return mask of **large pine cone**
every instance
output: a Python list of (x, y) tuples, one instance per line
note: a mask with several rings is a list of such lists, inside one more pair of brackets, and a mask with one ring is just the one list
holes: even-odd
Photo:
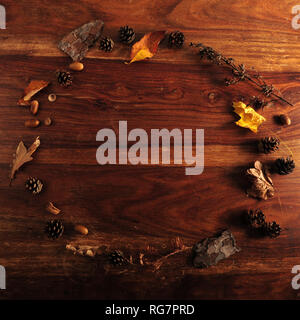
[(102, 50), (106, 52), (111, 52), (114, 46), (114, 43), (112, 39), (107, 37), (106, 37), (102, 39), (101, 39), (99, 48), (101, 49), (99, 50)]
[(31, 177), (29, 178), (28, 178), (25, 184), (25, 187), (31, 192), (35, 195), (40, 193), (42, 191), (43, 185), (42, 181), (35, 177)]
[(278, 139), (275, 137), (265, 137), (259, 141), (258, 146), (259, 151), (267, 154), (275, 151), (278, 150), (280, 143), (279, 139)]
[(246, 216), (246, 220), (248, 224), (250, 227), (255, 229), (262, 228), (265, 224), (265, 216), (263, 212), (259, 209), (254, 210), (250, 209), (247, 213)]
[(295, 164), (292, 158), (288, 157), (286, 158), (279, 158), (276, 160), (274, 165), (275, 169), (276, 172), (281, 175), (286, 175), (292, 172), (295, 168)]
[(61, 220), (55, 219), (50, 221), (49, 221), (46, 226), (45, 231), (48, 235), (49, 238), (56, 239), (60, 237), (63, 234), (64, 230), (64, 226)]
[(131, 27), (127, 26), (124, 26), (120, 28), (119, 33), (119, 37), (120, 41), (124, 43), (129, 44), (133, 42), (135, 38), (135, 33), (133, 29)]
[(179, 31), (175, 31), (175, 32), (170, 33), (168, 41), (170, 47), (176, 46), (177, 48), (181, 48), (183, 46), (185, 39), (185, 37), (183, 33)]
[(274, 221), (271, 223), (266, 223), (264, 227), (265, 234), (272, 238), (275, 238), (279, 236), (282, 230), (279, 224), (278, 224)]

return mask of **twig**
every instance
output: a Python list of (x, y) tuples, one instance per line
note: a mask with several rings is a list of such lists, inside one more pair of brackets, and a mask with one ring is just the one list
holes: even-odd
[(225, 83), (229, 86), (237, 83), (241, 81), (247, 80), (249, 81), (261, 89), (261, 92), (267, 97), (272, 96), (286, 103), (291, 106), (294, 105), (273, 91), (279, 91), (275, 89), (273, 85), (268, 85), (258, 73), (251, 75), (246, 69), (244, 64), (235, 64), (233, 58), (228, 58), (224, 56), (210, 47), (208, 47), (200, 43), (196, 44), (191, 42), (189, 46), (199, 48), (199, 54), (201, 59), (205, 57), (208, 60), (213, 62), (218, 65), (225, 65), (231, 68), (233, 76), (233, 78), (229, 79), (225, 79)]
[(193, 248), (191, 247), (184, 246), (180, 249), (178, 249), (157, 260), (153, 263), (154, 269), (154, 271), (157, 271), (161, 266), (164, 262), (166, 260), (171, 256), (175, 255), (179, 253), (186, 252), (184, 251), (190, 250)]

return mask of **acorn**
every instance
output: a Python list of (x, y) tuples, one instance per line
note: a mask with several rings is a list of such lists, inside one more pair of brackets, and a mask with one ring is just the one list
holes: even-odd
[(69, 69), (73, 70), (74, 71), (81, 71), (85, 68), (84, 67), (83, 63), (77, 61), (75, 62), (74, 62), (69, 65)]
[(30, 112), (34, 115), (36, 115), (38, 111), (39, 107), (39, 102), (37, 100), (33, 100), (30, 105)]
[(291, 121), (290, 117), (286, 114), (281, 114), (279, 117), (280, 121), (282, 124), (283, 125), (289, 125), (287, 126), (291, 125)]

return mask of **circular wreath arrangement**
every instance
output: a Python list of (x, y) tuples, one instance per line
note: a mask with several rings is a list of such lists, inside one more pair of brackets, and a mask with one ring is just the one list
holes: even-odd
[[(201, 59), (205, 59), (219, 66), (230, 68), (233, 77), (224, 79), (225, 86), (233, 85), (243, 81), (247, 81), (258, 88), (260, 92), (260, 97), (252, 97), (248, 106), (242, 101), (233, 102), (234, 111), (241, 118), (235, 124), (257, 132), (258, 128), (265, 120), (256, 110), (261, 109), (276, 101), (293, 106), (293, 104), (285, 99), (273, 85), (267, 84), (260, 74), (253, 70), (247, 70), (244, 64), (236, 64), (233, 58), (228, 58), (215, 50), (200, 43), (190, 43), (190, 48), (195, 48)], [(74, 74), (82, 71), (85, 67), (81, 61), (91, 47), (97, 44), (100, 50), (108, 53), (113, 51), (116, 43), (108, 36), (102, 36), (103, 27), (104, 23), (100, 20), (95, 20), (80, 27), (63, 38), (58, 47), (74, 60), (69, 66), (69, 70), (57, 70), (55, 74), (57, 82), (62, 86), (67, 88), (72, 85)], [(199, 267), (208, 267), (238, 251), (233, 235), (227, 230), (215, 237), (202, 240), (193, 247), (186, 247), (180, 238), (176, 238), (174, 245), (175, 250), (152, 263), (155, 269), (159, 269), (165, 259), (177, 253), (193, 250), (194, 266)], [(130, 62), (124, 62), (128, 64), (151, 58), (155, 55), (161, 42), (167, 38), (168, 47), (178, 49), (182, 48), (185, 42), (185, 35), (179, 31), (168, 33), (164, 31), (156, 31), (145, 34), (140, 40), (136, 41), (136, 34), (132, 27), (122, 26), (119, 30), (119, 42), (131, 46)], [(295, 164), (291, 154), (287, 157), (279, 158), (270, 166), (265, 166), (259, 161), (255, 161), (254, 166), (244, 172), (248, 182), (247, 192), (248, 196), (266, 200), (274, 196), (274, 187), (269, 173), (277, 173), (283, 176), (294, 171)], [(275, 238), (279, 236), (282, 230), (278, 223), (274, 221), (267, 221), (265, 215), (261, 209), (257, 208), (248, 210), (245, 215), (245, 220), (251, 231), (261, 235), (265, 235)], [(23, 164), (33, 160), (32, 156), (41, 143), (38, 136), (31, 146), (27, 149), (21, 141), (18, 146), (12, 165), (10, 177), (10, 183), (14, 178), (16, 171), (20, 169)], [(36, 116), (39, 108), (39, 102), (33, 99), (34, 95), (49, 85), (47, 81), (32, 80), (25, 90), (23, 98), (17, 103), (22, 106), (29, 106), (31, 114)], [(273, 134), (258, 140), (258, 151), (267, 154), (278, 151), (281, 141), (277, 135)], [(45, 231), (50, 238), (57, 239), (63, 235), (65, 229), (63, 221), (59, 219), (52, 219), (46, 223)], [(134, 264), (131, 255), (128, 259), (121, 250), (116, 249), (105, 253), (110, 262), (114, 265)], [(67, 243), (66, 248), (78, 254), (93, 257), (99, 254), (99, 247), (82, 245), (76, 246)], [(43, 190), (43, 182), (36, 177), (29, 177), (25, 184), (26, 188), (35, 196)], [(221, 248), (225, 248), (227, 253), (216, 251), (214, 260), (208, 253), (208, 249), (218, 242)], [(33, 118), (25, 122), (26, 128), (35, 128), (42, 124), (40, 120)], [(57, 216), (61, 211), (50, 201), (46, 207), (47, 212)], [(287, 114), (283, 114), (278, 117), (282, 125), (291, 125), (291, 120)], [(83, 235), (88, 235), (88, 229), (82, 225), (75, 225), (74, 230)], [(52, 103), (56, 101), (56, 95), (53, 93), (48, 96), (48, 100)], [(48, 118), (44, 120), (44, 125), (52, 125), (52, 119)], [(147, 263), (143, 260), (143, 253), (139, 257), (139, 264)]]

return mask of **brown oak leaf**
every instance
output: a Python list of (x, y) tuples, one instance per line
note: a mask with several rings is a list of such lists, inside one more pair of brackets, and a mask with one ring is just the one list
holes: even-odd
[(246, 171), (246, 175), (248, 178), (250, 183), (250, 187), (247, 190), (247, 194), (252, 197), (266, 200), (273, 197), (275, 192), (274, 190), (273, 183), (269, 175), (267, 170), (264, 167), (260, 161), (255, 161), (254, 166), (254, 168), (250, 168)]
[(14, 178), (16, 171), (24, 164), (29, 161), (33, 160), (32, 155), (37, 149), (39, 147), (40, 143), (39, 137), (37, 137), (33, 144), (27, 149), (22, 141), (19, 144), (16, 150), (15, 157), (13, 160), (12, 165), (10, 176), (10, 183)]
[(29, 84), (24, 91), (24, 94), (23, 98), (18, 101), (18, 105), (21, 106), (29, 106), (31, 98), (37, 93), (49, 85), (49, 82), (42, 80), (32, 80)]
[(152, 58), (158, 50), (158, 46), (161, 41), (164, 37), (166, 32), (164, 31), (154, 31), (156, 32), (152, 32), (145, 34), (143, 38), (132, 46), (130, 60), (129, 64), (136, 61), (140, 61), (148, 58)]

